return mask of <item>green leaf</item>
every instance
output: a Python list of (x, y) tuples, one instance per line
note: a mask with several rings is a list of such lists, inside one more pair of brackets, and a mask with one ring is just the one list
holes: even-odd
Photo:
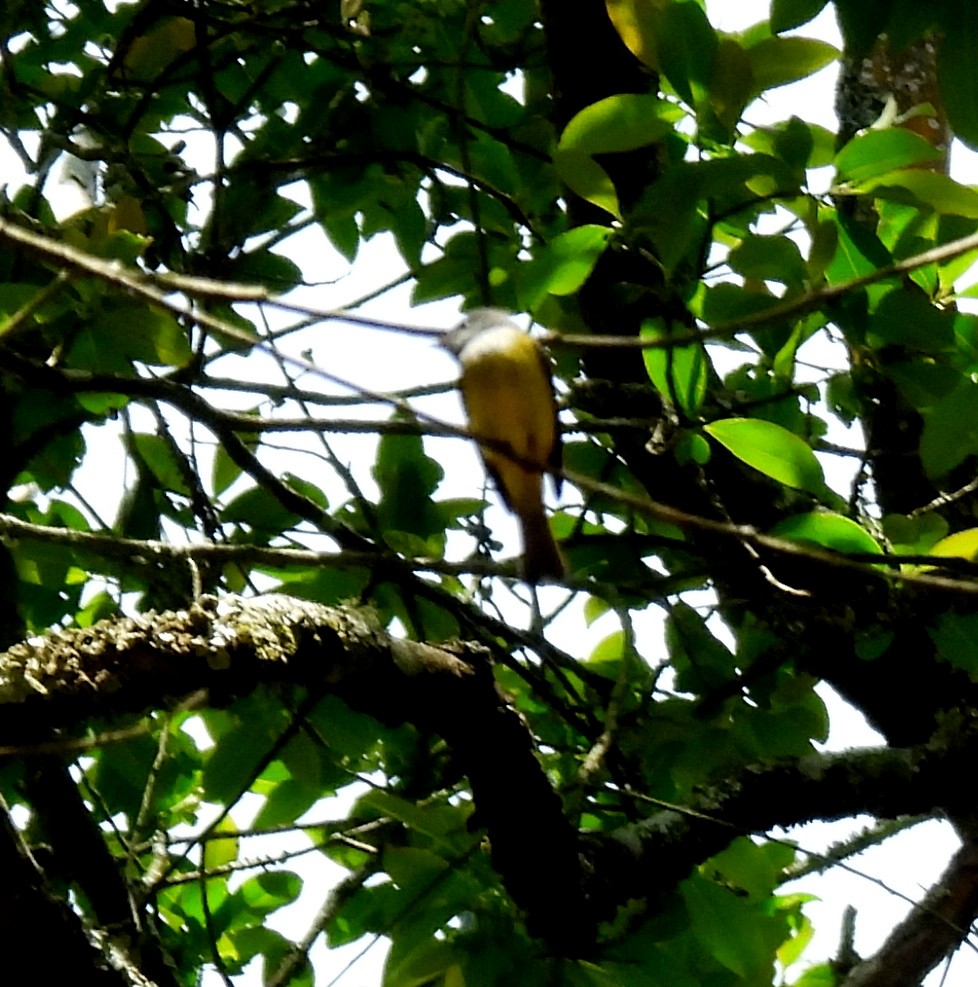
[[(238, 242), (242, 242), (248, 237), (264, 231), (281, 230), (302, 210), (296, 202), (282, 195), (270, 194), (256, 182), (239, 178), (224, 190), (223, 213), (230, 224), (229, 234)], [(237, 175), (243, 175), (243, 171), (237, 171)]]
[(849, 222), (844, 216), (839, 216), (837, 248), (834, 256), (825, 269), (826, 280), (832, 285), (867, 275), (891, 264), (893, 259), (879, 239), (861, 224)]
[(764, 38), (746, 50), (754, 76), (755, 91), (759, 94), (773, 88), (791, 83), (815, 73), (838, 58), (840, 53), (836, 48), (825, 42), (808, 38), (775, 36)]
[(554, 164), (561, 179), (578, 195), (618, 217), (620, 212), (616, 193), (609, 175), (594, 159), (594, 155), (628, 151), (656, 142), (670, 132), (677, 116), (677, 109), (657, 96), (627, 93), (608, 97), (584, 109), (571, 119), (561, 136), (554, 158)]
[(695, 463), (701, 467), (710, 461), (710, 446), (704, 436), (697, 431), (687, 429), (682, 432), (679, 437), (674, 449), (677, 460), (680, 464)]
[(858, 553), (883, 554), (883, 550), (867, 531), (854, 521), (841, 515), (819, 511), (789, 517), (780, 522), (771, 529), (771, 534), (793, 540), (810, 542), (817, 545), (843, 552)]
[(436, 984), (445, 987), (466, 987), (466, 982), (462, 975), (458, 965), (459, 951), (454, 944), (432, 938), (411, 951), (394, 963), (389, 963), (384, 972), (384, 987), (425, 987)]
[(973, 677), (978, 678), (978, 614), (961, 614), (953, 612), (946, 612), (938, 616), (936, 627), (929, 628), (928, 632), (942, 658), (955, 667), (963, 669)]
[(967, 377), (957, 370), (943, 363), (917, 360), (910, 360), (888, 366), (885, 373), (898, 384), (901, 391), (917, 410), (921, 411), (925, 418), (925, 432), (927, 416), (933, 412), (935, 408), (951, 396), (957, 388), (968, 381)]
[(927, 513), (922, 515), (910, 517), (903, 515), (887, 515), (882, 520), (883, 533), (891, 545), (894, 552), (898, 554), (920, 554), (928, 552), (942, 539), (948, 534), (948, 522), (937, 513)]
[(418, 270), (416, 274), (417, 281), (412, 293), (413, 304), (453, 295), (466, 295), (473, 290), (473, 271), (480, 269), (488, 259), (490, 271), (494, 268), (506, 272), (515, 264), (516, 251), (511, 244), (493, 241), (488, 244), (488, 258), (484, 254), (485, 242), (480, 249), (474, 234), (466, 231), (453, 235), (446, 245), (442, 256)]
[(810, 447), (802, 439), (778, 425), (759, 419), (732, 418), (717, 421), (705, 426), (704, 430), (736, 457), (759, 471), (788, 486), (818, 494), (824, 492), (825, 486), (822, 468)]
[(666, 624), (666, 641), (671, 661), (676, 671), (678, 688), (682, 691), (700, 694), (707, 692), (730, 680), (735, 670), (734, 658), (728, 648), (711, 632), (702, 616), (686, 604), (680, 603), (670, 608)]
[(680, 891), (688, 912), (692, 928), (703, 949), (725, 967), (748, 983), (769, 983), (773, 975), (775, 951), (787, 934), (787, 922), (781, 917), (770, 917), (752, 908), (743, 900), (730, 891), (695, 874), (681, 885)]
[[(235, 927), (229, 929), (222, 943), (222, 954), (224, 965), (228, 965), (224, 947), (227, 942), (233, 948), (237, 969), (229, 972), (240, 972), (255, 956), (262, 956), (264, 960), (264, 970), (276, 971), (282, 962), (295, 947), (293, 943), (274, 930), (258, 925), (249, 925), (241, 928)], [(290, 987), (312, 987), (311, 973), (306, 969), (298, 971), (289, 982)]]
[(793, 167), (819, 167), (831, 164), (836, 154), (835, 136), (825, 128), (793, 116), (785, 121), (775, 121), (766, 127), (756, 129), (742, 138), (745, 145), (755, 150), (777, 156)]
[(972, 561), (978, 558), (978, 528), (972, 528), (957, 532), (942, 539), (933, 545), (929, 554), (939, 557), (952, 558), (960, 558)]
[(87, 781), (96, 787), (100, 794), (101, 806), (107, 813), (138, 813), (142, 797), (140, 790), (145, 791), (146, 781), (151, 771), (154, 758), (153, 748), (158, 746), (150, 736), (129, 740), (124, 744), (114, 745), (103, 750), (86, 772)]
[(764, 900), (781, 884), (783, 872), (794, 863), (796, 854), (793, 848), (784, 844), (769, 842), (758, 845), (748, 838), (740, 837), (732, 842), (726, 849), (708, 860), (705, 868), (721, 876), (725, 883), (748, 895), (752, 899), (759, 902)]
[(909, 346), (926, 353), (939, 353), (952, 347), (955, 339), (954, 324), (954, 313), (937, 307), (919, 290), (903, 287), (888, 291), (877, 305), (870, 318), (866, 338), (868, 343), (875, 348), (895, 344)]
[(904, 128), (893, 127), (881, 130), (872, 130), (852, 138), (836, 155), (835, 166), (841, 179), (861, 183), (881, 175), (938, 159), (942, 155), (929, 142), (915, 133)]
[(750, 289), (738, 284), (727, 282), (703, 289), (700, 294), (702, 300), (700, 313), (703, 319), (711, 325), (732, 325), (748, 317), (754, 316), (781, 304), (781, 300), (772, 294)]
[(860, 183), (860, 192), (874, 192), (878, 196), (903, 194), (899, 201), (908, 201), (907, 193), (915, 200), (940, 214), (963, 216), (970, 219), (978, 219), (978, 192), (959, 184), (948, 176), (934, 171), (915, 169), (904, 169), (886, 173)]
[(145, 33), (129, 39), (129, 43), (124, 52), (124, 66), (128, 77), (145, 83), (155, 78), (168, 66), (194, 45), (194, 22), (188, 18), (169, 16), (151, 23)]
[(383, 867), (390, 875), (404, 901), (410, 902), (422, 895), (425, 901), (425, 909), (407, 909), (403, 904), (388, 960), (388, 970), (397, 967), (418, 948), (426, 948), (434, 935), (443, 929), (456, 916), (469, 910), (481, 889), (469, 871), (455, 866), (455, 861), (445, 860), (428, 850), (409, 846), (398, 847), (387, 844), (383, 854)]
[(606, 0), (606, 6), (611, 21), (626, 47), (640, 60), (655, 70), (660, 70), (658, 51), (661, 42), (660, 13), (662, 4), (656, 0)]
[(83, 328), (72, 341), (67, 357), (69, 365), (97, 371), (117, 371), (126, 367), (129, 361), (137, 361), (151, 365), (182, 367), (188, 363), (192, 355), (187, 331), (170, 312), (130, 299), (108, 299), (95, 311), (90, 313)]
[(324, 605), (336, 605), (362, 596), (366, 586), (372, 582), (372, 573), (369, 569), (325, 566), (299, 569), (295, 565), (280, 570), (270, 566), (260, 566), (259, 570), (280, 581), (290, 594), (300, 598), (313, 600)]
[(266, 285), (276, 292), (284, 292), (302, 280), (302, 270), (293, 260), (271, 251), (255, 250), (244, 254), (234, 262), (231, 273), (234, 279), (245, 283), (254, 282)]
[(291, 903), (297, 899), (301, 891), (303, 882), (299, 876), (289, 871), (277, 870), (260, 874), (245, 881), (236, 894), (243, 899), (252, 918), (260, 918)]
[[(219, 737), (204, 766), (201, 789), (205, 798), (218, 804), (227, 804), (251, 786), (263, 764), (270, 745), (278, 730), (284, 728), (281, 711), (260, 702), (258, 697), (239, 701), (235, 708), (237, 714), (229, 729)], [(244, 718), (237, 723), (237, 716)]]
[(747, 278), (778, 281), (787, 285), (799, 285), (807, 279), (807, 269), (797, 244), (787, 236), (752, 236), (747, 237), (730, 252), (728, 263), (731, 268)]
[(293, 527), (299, 519), (297, 515), (283, 506), (280, 500), (263, 487), (256, 486), (242, 492), (225, 506), (222, 516), (225, 521), (245, 525), (254, 531), (265, 535), (265, 540), (274, 535), (279, 534)]
[[(735, 38), (720, 37), (713, 60), (713, 71), (709, 81), (709, 101), (719, 121), (728, 130), (726, 134), (719, 135), (718, 139), (728, 140), (747, 105), (753, 97), (753, 73), (745, 50)], [(705, 130), (703, 118), (704, 114), (700, 113), (700, 127)]]
[[(392, 547), (407, 554), (440, 554), (445, 539), (445, 524), (443, 516), (432, 501), (432, 495), (444, 477), (444, 471), (440, 464), (425, 453), (421, 436), (387, 434), (381, 438), (373, 473), (381, 492), (381, 499), (377, 507), (377, 517)], [(403, 420), (404, 416), (399, 412), (394, 418)], [(404, 542), (403, 536), (413, 536)]]
[(127, 444), (140, 467), (149, 471), (163, 489), (187, 496), (191, 494), (186, 472), (186, 464), (181, 462), (171, 442), (155, 434), (141, 433), (134, 433), (129, 436)]
[[(679, 408), (688, 418), (696, 418), (706, 393), (708, 370), (708, 358), (704, 347), (698, 341), (683, 345), (645, 349), (641, 352), (650, 379), (664, 397)], [(669, 328), (647, 319), (642, 326), (640, 334), (642, 339), (667, 340), (672, 333)], [(681, 327), (678, 332), (685, 333), (685, 327)]]
[[(814, 927), (809, 918), (800, 911), (800, 905), (814, 899), (813, 896), (778, 896), (779, 905), (783, 908), (790, 903), (790, 907), (797, 908), (797, 912), (789, 915), (789, 921), (792, 927), (793, 935), (780, 946), (777, 952), (777, 959), (781, 966), (786, 968), (795, 963), (800, 959), (811, 942), (814, 935)], [(800, 898), (805, 899), (796, 905), (791, 899)]]
[(978, 386), (971, 379), (963, 379), (949, 394), (938, 401), (930, 412), (924, 414), (924, 426), (920, 442), (921, 460), (927, 475), (936, 478), (942, 476), (959, 464), (968, 456), (978, 453)]
[(557, 235), (537, 256), (517, 268), (516, 275), (518, 281), (521, 306), (530, 312), (538, 307), (546, 295), (565, 296), (577, 292), (589, 276), (611, 240), (613, 231), (610, 227), (586, 224)]
[[(317, 802), (330, 793), (327, 787), (315, 787), (290, 778), (277, 783), (267, 796), (264, 803), (252, 823), (252, 827), (257, 830), (293, 823)], [(341, 775), (348, 781), (349, 775), (345, 772)]]
[(770, 19), (771, 31), (776, 34), (798, 27), (814, 19), (826, 5), (829, 0), (772, 0)]
[(937, 70), (942, 106), (947, 113), (953, 134), (973, 148), (978, 147), (978, 74), (975, 70), (975, 53), (978, 48), (978, 13), (973, 3), (961, 2), (948, 5), (949, 22), (942, 34), (937, 57)]
[(682, 99), (692, 106), (699, 102), (713, 72), (713, 62), (718, 42), (717, 36), (699, 3), (663, 3), (658, 0), (605, 0), (609, 16), (624, 45), (644, 63), (665, 76)]
[(322, 217), (320, 220), (323, 230), (333, 247), (351, 264), (356, 260), (361, 242), (361, 233), (357, 218), (353, 215), (339, 212)]
[(601, 597), (589, 595), (585, 600), (582, 614), (584, 618), (586, 625), (590, 627), (598, 619), (605, 614), (609, 612), (611, 608), (609, 603)]
[[(215, 452), (212, 474), (212, 486), (215, 494), (222, 494), (243, 473), (242, 469), (229, 455), (224, 444), (219, 444)], [(253, 453), (259, 446), (261, 436), (257, 433), (241, 433), (238, 437), (248, 450)], [(258, 420), (257, 410), (253, 409), (250, 413)], [(249, 414), (246, 411), (239, 414)]]
[(131, 400), (126, 396), (120, 394), (99, 392), (86, 392), (75, 395), (79, 405), (98, 418), (109, 417), (113, 412), (123, 409)]
[(624, 634), (620, 629), (608, 635), (599, 642), (585, 659), (587, 666), (593, 671), (610, 679), (615, 679), (618, 675), (618, 670), (624, 657), (626, 643)]
[(237, 859), (238, 855), (240, 840), (237, 826), (229, 816), (225, 816), (211, 833), (203, 849), (203, 867), (208, 872), (221, 868)]
[(662, 6), (658, 28), (660, 39), (658, 58), (661, 71), (682, 99), (690, 106), (698, 106), (704, 98), (707, 86), (713, 77), (715, 60), (718, 48), (718, 38), (702, 7), (694, 2), (668, 3)]
[(399, 820), (415, 831), (434, 838), (436, 850), (440, 845), (446, 848), (449, 854), (462, 845), (469, 845), (472, 837), (468, 834), (466, 823), (471, 813), (471, 806), (455, 806), (445, 803), (433, 802), (422, 805), (399, 797), (388, 791), (375, 789), (359, 799), (358, 806), (380, 816)]
[(309, 719), (338, 758), (349, 758), (343, 762), (355, 770), (375, 749), (380, 739), (385, 733), (384, 729), (375, 719), (353, 711), (340, 700), (331, 696), (326, 696), (317, 705)]
[(833, 964), (824, 963), (806, 969), (799, 978), (793, 981), (792, 987), (837, 987), (838, 983), (837, 974)]

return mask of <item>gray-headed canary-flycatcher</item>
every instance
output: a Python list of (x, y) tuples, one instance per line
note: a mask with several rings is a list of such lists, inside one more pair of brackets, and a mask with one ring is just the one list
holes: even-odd
[[(441, 344), (457, 357), (461, 365), (460, 387), (471, 433), (478, 439), (482, 457), (506, 505), (518, 517), (523, 537), (523, 578), (532, 583), (564, 577), (566, 567), (550, 530), (543, 505), (542, 488), (543, 472), (560, 469), (561, 449), (550, 363), (540, 344), (514, 324), (502, 310), (480, 307), (469, 312), (461, 323), (442, 337)], [(553, 474), (555, 491), (559, 493), (560, 476)]]

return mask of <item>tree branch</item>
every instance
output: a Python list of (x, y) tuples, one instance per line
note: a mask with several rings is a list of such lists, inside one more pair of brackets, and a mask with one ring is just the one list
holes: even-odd
[(871, 958), (857, 965), (843, 982), (841, 987), (918, 987), (926, 975), (960, 944), (978, 915), (978, 842), (968, 839), (952, 858), (947, 868), (916, 908), (897, 926), (877, 953)]
[[(0, 902), (0, 941), (5, 942), (4, 975), (14, 983), (84, 983), (97, 987), (127, 987), (129, 980), (120, 972), (112, 970), (88, 940), (78, 917), (67, 903), (59, 900), (48, 888), (40, 870), (8, 817), (5, 806), (0, 801), (0, 871), (4, 876), (4, 893)], [(45, 948), (37, 943), (57, 944), (55, 948)]]
[(595, 929), (585, 897), (577, 837), (533, 752), (533, 739), (523, 722), (500, 698), (484, 651), (459, 645), (457, 652), (392, 637), (356, 608), (332, 608), (283, 596), (270, 595), (253, 599), (204, 597), (186, 610), (103, 621), (83, 630), (56, 630), (13, 647), (0, 656), (0, 703), (3, 709), (0, 743), (15, 744), (24, 737), (37, 738), (40, 724), (56, 730), (94, 717), (159, 707), (162, 701), (204, 688), (218, 702), (245, 694), (258, 685), (288, 681), (337, 695), (352, 707), (387, 723), (410, 722), (444, 736), (470, 783), (479, 818), (489, 834), (493, 862), (513, 900), (526, 912), (528, 930), (564, 953), (580, 953), (594, 940)]
[[(687, 806), (667, 809), (606, 836), (587, 837), (587, 851), (600, 885), (592, 894), (601, 913), (631, 898), (640, 899), (667, 892), (699, 863), (725, 848), (738, 835), (764, 832), (776, 826), (788, 827), (817, 819), (832, 820), (868, 813), (884, 820), (941, 810), (964, 809), (973, 795), (961, 790), (960, 777), (970, 771), (978, 754), (978, 725), (948, 725), (944, 735), (912, 748), (868, 748), (829, 754), (813, 754), (794, 762), (747, 769), (721, 787), (704, 793)], [(959, 793), (953, 805), (949, 793)]]
[[(587, 836), (581, 845), (533, 752), (533, 736), (497, 694), (487, 656), (479, 647), (459, 645), (452, 650), (391, 637), (360, 611), (272, 595), (253, 599), (204, 597), (186, 610), (103, 621), (84, 630), (58, 630), (16, 645), (0, 656), (0, 744), (38, 738), (39, 724), (53, 730), (103, 716), (158, 707), (163, 699), (205, 689), (218, 702), (246, 694), (258, 685), (287, 681), (336, 694), (354, 708), (387, 723), (410, 722), (444, 736), (470, 782), (480, 818), (491, 838), (493, 861), (513, 899), (526, 911), (529, 929), (565, 952), (578, 952), (593, 940), (595, 917), (605, 916), (630, 898), (655, 898), (682, 880), (695, 865), (724, 848), (734, 836), (817, 819), (835, 819), (867, 812), (884, 819), (940, 809), (966, 811), (968, 797), (956, 782), (978, 757), (978, 725), (950, 717), (942, 733), (926, 744), (902, 749), (876, 748), (810, 756), (791, 763), (750, 768), (721, 788), (705, 792), (689, 807), (666, 810), (612, 834)], [(587, 879), (578, 851), (587, 855)], [(962, 792), (952, 805), (948, 792)]]

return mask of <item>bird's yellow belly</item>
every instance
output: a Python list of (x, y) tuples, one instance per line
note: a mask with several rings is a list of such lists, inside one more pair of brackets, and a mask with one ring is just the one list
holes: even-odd
[(541, 497), (541, 473), (546, 469), (555, 439), (555, 419), (552, 391), (534, 343), (520, 333), (505, 347), (487, 348), (481, 352), (467, 353), (462, 378), (462, 391), (472, 433), (479, 439), (488, 439), (507, 444), (521, 464), (509, 458), (500, 450), (483, 443), (481, 450), (487, 465), (496, 477), (510, 506), (517, 510), (539, 510)]

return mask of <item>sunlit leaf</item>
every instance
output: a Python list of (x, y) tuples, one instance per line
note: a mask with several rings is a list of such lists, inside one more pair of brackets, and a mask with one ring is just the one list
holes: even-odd
[(828, 43), (810, 38), (776, 36), (762, 39), (746, 50), (753, 72), (756, 91), (761, 92), (796, 81), (819, 71), (839, 56), (839, 51)]
[(664, 10), (669, 5), (663, 0), (605, 0), (609, 16), (623, 42), (635, 56), (653, 69), (659, 69), (658, 51), (661, 40), (660, 20)]
[(575, 293), (588, 277), (610, 241), (613, 232), (610, 227), (591, 224), (577, 227), (559, 235), (547, 244), (543, 251), (517, 271), (520, 288), (521, 299), (527, 309), (535, 309), (545, 294), (564, 296)]
[(837, 154), (835, 164), (840, 178), (859, 183), (890, 172), (938, 159), (942, 155), (928, 141), (911, 131), (904, 128), (893, 127), (881, 130), (870, 130), (850, 140)]
[(594, 160), (595, 155), (632, 150), (655, 142), (670, 132), (676, 116), (676, 108), (654, 95), (620, 94), (602, 100), (584, 109), (571, 119), (561, 136), (554, 158), (554, 163), (560, 176), (570, 188), (583, 198), (618, 216), (619, 206), (613, 184), (605, 169)]
[(788, 486), (819, 494), (825, 487), (822, 469), (810, 446), (797, 436), (778, 425), (759, 419), (732, 418), (720, 420), (704, 426), (706, 432), (735, 456), (754, 468)]
[(930, 548), (929, 554), (939, 557), (952, 558), (961, 558), (974, 561), (978, 556), (978, 528), (971, 528), (963, 531), (956, 532), (940, 540)]
[(853, 520), (840, 515), (827, 512), (814, 512), (786, 518), (771, 529), (771, 534), (793, 540), (810, 542), (817, 545), (843, 552), (858, 553), (882, 554), (882, 548), (868, 532)]
[[(695, 418), (700, 409), (706, 390), (709, 363), (703, 345), (694, 341), (681, 345), (643, 349), (643, 359), (650, 378), (663, 397), (674, 403), (690, 418)], [(667, 341), (672, 333), (660, 325), (647, 321), (642, 327), (641, 338), (658, 341)]]
[(918, 516), (888, 515), (882, 519), (882, 529), (896, 554), (915, 554), (928, 552), (948, 534), (948, 522), (936, 513), (929, 512)]
[(203, 855), (203, 864), (206, 871), (210, 872), (224, 867), (237, 859), (240, 841), (238, 828), (230, 817), (226, 817), (217, 824), (204, 846)]
[(238, 893), (246, 902), (249, 912), (255, 916), (266, 915), (289, 904), (297, 898), (302, 888), (302, 880), (294, 873), (283, 870), (277, 870), (273, 872), (264, 873), (248, 879), (243, 883)]
[(941, 214), (957, 215), (973, 219), (978, 218), (978, 192), (958, 183), (946, 175), (931, 170), (903, 169), (880, 175), (860, 183), (860, 190), (880, 195), (901, 193), (908, 194), (915, 200)]
[(787, 931), (783, 918), (767, 917), (749, 908), (747, 904), (730, 890), (694, 875), (682, 885), (681, 892), (689, 913), (692, 926), (703, 948), (720, 963), (747, 982), (760, 982), (761, 977), (770, 977), (773, 972), (774, 953)]

